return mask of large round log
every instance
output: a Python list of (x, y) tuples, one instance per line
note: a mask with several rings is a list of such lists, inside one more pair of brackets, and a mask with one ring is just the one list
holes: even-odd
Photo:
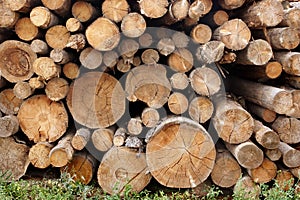
[(161, 184), (168, 187), (183, 188), (188, 188), (195, 187), (207, 179), (213, 168), (216, 156), (216, 152), (212, 138), (204, 128), (198, 123), (183, 117), (174, 117), (165, 120), (159, 125), (148, 132), (148, 143), (146, 147), (147, 163), (149, 167), (149, 170), (155, 179)]

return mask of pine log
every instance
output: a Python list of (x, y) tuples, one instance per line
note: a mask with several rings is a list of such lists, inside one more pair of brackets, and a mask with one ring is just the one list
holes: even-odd
[(155, 108), (159, 108), (163, 106), (168, 100), (169, 94), (170, 96), (171, 87), (170, 83), (166, 76), (166, 70), (164, 66), (158, 64), (157, 66), (142, 65), (136, 68), (133, 68), (127, 76), (125, 86), (125, 90), (128, 94), (127, 99), (130, 101), (134, 101), (139, 100), (144, 102), (150, 107)]
[(276, 177), (277, 173), (277, 167), (275, 163), (270, 160), (266, 158), (265, 157), (262, 163), (259, 167), (252, 169), (248, 169), (248, 173), (250, 176), (254, 181), (255, 182), (260, 184), (267, 183), (274, 179)]
[(200, 124), (184, 117), (174, 117), (165, 120), (159, 125), (148, 132), (148, 136), (146, 150), (146, 157), (149, 170), (155, 179), (161, 184), (168, 187), (183, 188), (188, 188), (195, 187), (205, 180), (207, 179), (213, 168), (216, 156), (216, 152), (212, 138)]
[(230, 80), (230, 90), (234, 93), (242, 96), (247, 100), (253, 103), (254, 103), (271, 110), (274, 111), (279, 114), (285, 114), (291, 109), (292, 105), (292, 94), (286, 90), (271, 86), (265, 85), (258, 83), (241, 79), (239, 79), (235, 77), (231, 77)]
[(49, 80), (55, 77), (59, 77), (59, 75), (61, 72), (61, 66), (55, 63), (51, 58), (47, 57), (38, 57), (33, 63), (33, 71), (44, 80)]
[(115, 129), (110, 128), (106, 128), (104, 129), (96, 129), (92, 134), (91, 139), (94, 146), (98, 151), (102, 151), (103, 152), (107, 151), (113, 146), (114, 130)]
[(238, 144), (232, 144), (226, 143), (226, 146), (227, 148), (232, 154), (236, 159), (241, 166), (247, 169), (254, 169), (260, 166), (263, 162), (264, 158), (263, 151), (252, 142), (248, 140), (248, 141)]
[(17, 12), (15, 12), (10, 9), (9, 4), (10, 1), (2, 0), (0, 2), (0, 14), (1, 12), (0, 19), (0, 28), (3, 28), (12, 29), (19, 18), (20, 16), (21, 15)]
[(268, 127), (264, 125), (259, 121), (258, 120), (254, 120), (254, 130), (253, 130), (256, 141), (262, 146), (267, 149), (276, 149), (279, 147), (280, 139), (278, 134)]
[[(101, 51), (109, 51), (116, 47), (120, 41), (120, 37), (119, 30), (116, 24), (107, 18), (101, 17), (97, 19), (92, 23), (92, 24), (87, 27), (86, 32), (86, 37), (89, 44), (95, 49)], [(106, 28), (101, 28), (104, 27)]]
[(0, 108), (1, 112), (8, 115), (12, 115), (17, 114), (23, 101), (22, 99), (16, 97), (13, 91), (14, 90), (9, 88), (1, 91), (0, 96)]
[(99, 12), (97, 10), (91, 3), (84, 1), (76, 1), (72, 6), (72, 15), (81, 22), (87, 22), (92, 20), (96, 18)]
[(176, 114), (174, 115), (178, 115), (182, 114), (187, 111), (189, 104), (187, 97), (183, 94), (178, 92), (174, 92), (169, 96), (168, 103), (168, 107), (172, 113)]
[(41, 89), (44, 88), (45, 84), (44, 83), (44, 79), (40, 77), (34, 77), (30, 79), (29, 78), (29, 82), (28, 80), (30, 86), (33, 90), (37, 89)]
[(283, 162), (287, 167), (291, 168), (295, 168), (300, 166), (300, 151), (283, 142), (280, 142), (279, 147), (279, 149), (282, 153)]
[(73, 83), (70, 88), (67, 98), (67, 104), (72, 115), (75, 120), (79, 123), (89, 128), (104, 128), (108, 127), (112, 125), (121, 118), (125, 111), (125, 94), (121, 85), (115, 78), (110, 75), (106, 73), (98, 72), (89, 72), (84, 74)]
[(183, 73), (188, 71), (193, 67), (194, 63), (193, 56), (191, 52), (188, 49), (184, 48), (178, 48), (180, 49), (176, 49), (173, 53), (172, 52), (168, 58), (167, 62), (169, 67), (174, 71)]
[(146, 157), (144, 153), (138, 153), (136, 150), (125, 147), (113, 147), (105, 154), (100, 165), (98, 169), (97, 176), (98, 182), (101, 187), (106, 192), (110, 194), (119, 194), (123, 197), (125, 190), (125, 186), (129, 183), (131, 187), (131, 190), (135, 192), (139, 192), (147, 186), (151, 179), (151, 174), (147, 173), (148, 169), (146, 161)]
[(246, 65), (263, 65), (267, 64), (272, 57), (273, 55), (272, 48), (268, 42), (264, 40), (260, 39), (250, 41), (246, 48), (241, 51), (236, 53), (237, 57), (236, 63)]
[(242, 13), (241, 17), (246, 24), (251, 28), (273, 27), (279, 24), (282, 20), (284, 15), (283, 8), (283, 7), (280, 1), (266, 0), (261, 0), (263, 1), (255, 2), (250, 6)]
[(192, 30), (190, 34), (191, 37), (195, 43), (203, 44), (209, 42), (212, 36), (212, 32), (211, 28), (207, 25), (203, 24), (197, 24)]
[(30, 45), (30, 47), (33, 51), (34, 52), (41, 55), (44, 55), (49, 53), (49, 48), (46, 42), (42, 40), (38, 39), (36, 39), (32, 41)]
[(275, 60), (276, 60), (282, 64), (283, 69), (285, 73), (292, 75), (300, 76), (300, 53), (296, 52), (274, 52), (274, 56)]
[(170, 81), (171, 85), (173, 89), (183, 90), (186, 89), (189, 85), (189, 80), (186, 74), (184, 73), (177, 72), (179, 73), (175, 73), (171, 76)]
[(300, 120), (290, 117), (292, 118), (281, 116), (280, 116), (273, 122), (272, 126), (272, 130), (273, 129), (279, 134), (280, 140), (289, 144), (295, 144), (300, 142), (300, 135), (298, 130), (300, 130)]
[(260, 187), (259, 185), (254, 182), (252, 178), (248, 175), (244, 175), (241, 179), (239, 179), (233, 189), (234, 193), (239, 194), (241, 194), (237, 196), (240, 197), (242, 199), (253, 199), (258, 200), (261, 192)]
[(159, 53), (154, 49), (147, 49), (145, 50), (144, 50), (141, 56), (141, 59), (144, 64), (153, 64), (158, 63), (158, 62), (160, 58)]
[(90, 183), (92, 179), (96, 169), (97, 161), (93, 156), (86, 152), (79, 152), (74, 154), (72, 160), (65, 166), (61, 168), (61, 172), (65, 172), (69, 173), (74, 180), (74, 181), (78, 181), (86, 185)]
[(102, 4), (102, 10), (103, 16), (117, 23), (121, 21), (123, 18), (123, 17), (127, 15), (129, 11), (129, 5), (127, 1), (128, 0), (105, 0)]
[(25, 99), (29, 97), (29, 96), (33, 94), (33, 90), (30, 85), (29, 82), (21, 81), (19, 82), (17, 82), (14, 86), (13, 91), (16, 97), (20, 99)]
[(241, 50), (245, 48), (248, 44), (250, 40), (251, 36), (251, 33), (247, 25), (240, 19), (233, 19), (224, 23), (214, 31), (213, 35), (213, 39), (215, 39), (223, 42), (224, 43), (226, 48), (233, 50)]
[(65, 17), (69, 15), (71, 8), (71, 0), (41, 0), (44, 6), (52, 10), (57, 14), (63, 17)]
[(146, 48), (150, 47), (153, 42), (153, 39), (151, 34), (149, 33), (145, 33), (141, 35), (138, 39), (138, 41), (141, 47)]
[(80, 34), (75, 34), (70, 36), (68, 42), (67, 41), (66, 47), (68, 47), (77, 51), (78, 52), (84, 48), (86, 44), (86, 38), (84, 34), (82, 34), (78, 33)]
[(72, 55), (68, 52), (63, 49), (52, 49), (50, 53), (50, 57), (55, 63), (60, 64), (65, 64), (69, 62), (71, 59), (72, 61)]
[(17, 83), (15, 82), (27, 80), (33, 75), (33, 66), (32, 68), (33, 63), (37, 58), (37, 57), (36, 53), (34, 53), (28, 44), (19, 41), (13, 40), (8, 40), (0, 44), (0, 57), (2, 58), (0, 61), (0, 68), (1, 74), (4, 78), (10, 82)]
[(272, 161), (274, 162), (279, 160), (282, 156), (282, 152), (277, 148), (278, 149), (265, 149), (265, 151), (264, 151), (266, 156)]
[(30, 149), (28, 157), (29, 157), (30, 162), (34, 167), (42, 169), (44, 169), (51, 165), (49, 157), (50, 152), (53, 147), (53, 145), (47, 142), (38, 142), (37, 144), (33, 145)]
[(246, 0), (218, 0), (219, 5), (224, 9), (228, 10), (232, 10), (240, 7), (244, 5), (242, 4), (244, 4)]
[(23, 144), (17, 143), (14, 139), (13, 137), (8, 137), (6, 138), (0, 138), (0, 156), (1, 160), (0, 165), (0, 171), (3, 173), (9, 173), (6, 175), (8, 175), (4, 181), (18, 180), (19, 179), (25, 174), (30, 162), (28, 158), (29, 147)]
[(246, 66), (242, 65), (236, 65), (232, 67), (232, 72), (236, 75), (245, 78), (254, 80), (258, 80), (259, 82), (263, 82), (268, 80), (278, 78), (281, 74), (283, 70), (282, 71), (282, 66), (279, 62), (273, 61), (268, 63), (264, 65), (250, 65)]
[(241, 105), (236, 102), (232, 100), (227, 98), (228, 99), (223, 99), (217, 102), (215, 109), (215, 114), (213, 118), (213, 123), (216, 130), (220, 138), (229, 143), (234, 144), (238, 144), (247, 141), (251, 137), (254, 127), (254, 122), (252, 117), (247, 111), (243, 109)]
[[(174, 52), (176, 47), (175, 48), (175, 44), (174, 41), (170, 38), (163, 38), (159, 40), (156, 47), (157, 49), (160, 53), (161, 54), (165, 56), (167, 56)], [(175, 54), (178, 55), (178, 54), (179, 53)]]
[(7, 1), (9, 5), (9, 8), (13, 11), (25, 13), (27, 13), (34, 7), (40, 4), (40, 1), (38, 0), (21, 0), (19, 1)]
[(168, 10), (167, 8), (169, 5), (168, 1), (166, 0), (143, 0), (139, 1), (140, 10), (141, 14), (145, 15), (146, 17), (153, 18), (159, 18), (166, 14)]
[(273, 122), (276, 118), (276, 112), (270, 110), (260, 106), (259, 105), (248, 102), (247, 103), (247, 108), (250, 112), (251, 113), (255, 114), (258, 117), (268, 123), (269, 123)]
[(205, 15), (210, 12), (212, 8), (213, 2), (212, 0), (195, 0), (190, 6), (188, 14), (189, 18), (194, 19), (192, 20), (198, 21), (200, 17), (204, 16)]
[(77, 130), (75, 134), (72, 138), (71, 143), (72, 147), (76, 150), (80, 150), (79, 151), (83, 149), (87, 144), (91, 137), (91, 131), (90, 133), (89, 129), (85, 128), (81, 128)]
[(124, 35), (131, 38), (136, 38), (140, 36), (145, 32), (146, 28), (146, 22), (142, 15), (139, 15), (141, 14), (134, 12), (132, 12), (123, 17), (121, 24), (121, 30)]
[(43, 142), (45, 141), (54, 142), (64, 134), (67, 128), (68, 124), (68, 117), (67, 112), (62, 102), (53, 102), (44, 95), (36, 95), (23, 102), (21, 106), (17, 116), (20, 124), (20, 127), (30, 140), (32, 140), (36, 143), (41, 141)]
[(33, 24), (37, 27), (44, 28), (42, 29), (47, 29), (59, 23), (59, 18), (54, 14), (47, 8), (45, 7), (40, 6), (33, 8), (30, 13), (30, 19)]
[(55, 167), (61, 167), (65, 166), (72, 160), (74, 152), (75, 151), (72, 146), (71, 143), (73, 135), (72, 131), (71, 133), (70, 131), (69, 133), (60, 139), (57, 145), (52, 148), (49, 154), (49, 157), (51, 165)]
[(160, 119), (160, 115), (158, 111), (157, 110), (153, 108), (148, 107), (146, 108), (142, 111), (141, 118), (142, 122), (145, 126), (150, 128), (155, 127), (157, 123), (158, 123)]
[(188, 111), (190, 118), (199, 123), (204, 123), (208, 121), (212, 117), (214, 109), (214, 106), (212, 102), (209, 98), (200, 96), (201, 97), (196, 97), (190, 102)]
[(21, 18), (16, 22), (15, 27), (15, 31), (18, 37), (22, 40), (26, 41), (30, 41), (34, 39), (39, 37), (40, 35), (39, 29), (31, 22), (30, 18), (26, 17), (22, 18)]
[(124, 145), (126, 137), (126, 133), (127, 133), (125, 129), (123, 128), (118, 128), (115, 132), (113, 139), (113, 142), (114, 146), (119, 147)]
[(219, 150), (216, 159), (215, 164), (211, 173), (211, 178), (214, 183), (215, 184), (219, 186), (224, 188), (228, 188), (234, 186), (237, 182), (241, 175), (242, 171), (240, 166), (233, 156), (228, 151), (224, 150)]
[(175, 31), (177, 32), (173, 33), (171, 37), (174, 42), (175, 46), (178, 48), (187, 48), (190, 40), (189, 36), (188, 36), (183, 32)]
[(191, 72), (189, 77), (191, 86), (196, 93), (200, 95), (208, 96), (208, 97), (213, 95), (217, 93), (221, 88), (221, 79), (217, 72), (210, 68), (205, 66), (201, 67), (199, 67), (195, 69)]
[(8, 137), (13, 135), (14, 134), (18, 132), (19, 128), (19, 122), (16, 116), (12, 115), (5, 115), (7, 116), (0, 117), (0, 137)]
[(186, 18), (188, 15), (190, 4), (188, 0), (176, 0), (172, 2), (171, 2), (169, 6), (168, 12), (165, 14), (161, 20), (164, 25), (171, 25)]
[(94, 69), (98, 68), (101, 64), (103, 59), (102, 53), (99, 51), (91, 47), (88, 47), (81, 51), (79, 58), (80, 63), (86, 68), (89, 69)]
[(119, 57), (118, 53), (114, 51), (108, 51), (104, 53), (103, 56), (103, 64), (109, 68), (111, 68), (111, 69), (117, 64)]
[(300, 7), (298, 8), (292, 8), (284, 9), (284, 14), (283, 19), (280, 23), (279, 25), (285, 27), (287, 26), (293, 28), (300, 28)]
[(78, 19), (74, 18), (69, 18), (66, 22), (66, 27), (69, 32), (79, 32), (83, 30), (83, 25)]
[(196, 53), (195, 55), (198, 60), (204, 63), (208, 63), (208, 64), (220, 61), (224, 53), (224, 50), (225, 46), (223, 42), (217, 41), (210, 41), (202, 45), (198, 45), (200, 46), (196, 49)]
[(48, 29), (45, 35), (45, 38), (47, 43), (51, 48), (58, 49), (64, 49), (66, 45), (68, 42), (70, 35), (70, 33), (65, 26), (59, 25), (55, 25)]
[(291, 190), (289, 189), (293, 188), (295, 182), (293, 174), (288, 170), (286, 169), (281, 170), (283, 169), (279, 170), (275, 179), (276, 182), (281, 190), (286, 191)]

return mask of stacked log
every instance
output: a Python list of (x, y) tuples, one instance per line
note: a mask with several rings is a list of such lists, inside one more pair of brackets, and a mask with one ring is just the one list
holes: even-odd
[[(11, 170), (13, 179), (18, 179), (25, 173), (29, 163), (38, 168), (59, 167), (62, 172), (66, 171), (78, 180), (88, 185), (96, 171), (98, 183), (106, 192), (123, 194), (128, 183), (137, 192), (144, 189), (153, 178), (162, 185), (174, 188), (193, 188), (210, 178), (217, 185), (224, 188), (251, 190), (256, 188), (258, 183), (267, 183), (274, 179), (282, 183), (287, 177), (296, 176), (300, 166), (299, 102), (300, 86), (299, 17), (300, 3), (275, 0), (246, 1), (178, 0), (142, 0), (137, 2), (124, 0), (106, 0), (100, 3), (93, 1), (50, 0), (0, 1), (0, 76), (0, 128), (1, 170)], [(277, 176), (277, 171), (283, 169), (283, 173)]]

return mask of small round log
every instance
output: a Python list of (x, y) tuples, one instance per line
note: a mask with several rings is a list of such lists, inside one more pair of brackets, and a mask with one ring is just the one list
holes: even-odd
[(184, 48), (179, 48), (181, 49), (177, 49), (170, 55), (169, 56), (167, 62), (169, 67), (173, 70), (177, 72), (182, 72), (180, 73), (188, 72), (193, 67), (194, 63), (193, 56), (191, 52), (188, 49)]
[(128, 122), (127, 126), (128, 134), (133, 135), (138, 135), (142, 132), (143, 128), (141, 119), (138, 117), (136, 118), (131, 118)]
[(31, 49), (36, 53), (42, 55), (48, 54), (49, 52), (49, 48), (46, 42), (42, 40), (38, 39), (36, 39), (32, 41), (30, 45)]
[(98, 68), (101, 64), (102, 62), (103, 56), (101, 52), (91, 47), (88, 47), (81, 51), (79, 58), (80, 62), (85, 68), (90, 69), (94, 69)]
[(44, 80), (50, 80), (51, 78), (58, 77), (61, 71), (61, 69), (60, 65), (56, 64), (51, 58), (47, 57), (40, 57), (36, 59), (33, 64), (33, 71)]
[(48, 45), (54, 49), (64, 49), (66, 45), (68, 42), (70, 35), (70, 33), (65, 26), (59, 25), (55, 25), (48, 29), (45, 35), (45, 39)]
[(92, 134), (91, 139), (93, 144), (96, 149), (103, 152), (107, 151), (112, 147), (114, 143), (113, 144), (114, 133), (113, 129), (107, 128), (103, 129), (96, 129)]
[(22, 18), (20, 18), (15, 25), (15, 31), (18, 37), (22, 40), (27, 41), (31, 41), (34, 39), (38, 38), (40, 35), (39, 29), (31, 22), (30, 18), (26, 17)]
[(263, 125), (260, 121), (256, 120), (254, 120), (254, 135), (257, 142), (262, 146), (267, 149), (277, 149), (279, 145), (280, 141), (279, 135), (271, 129), (268, 127)]
[(69, 32), (77, 32), (82, 31), (83, 27), (82, 23), (77, 19), (75, 18), (69, 18), (66, 22), (66, 27)]
[(122, 21), (123, 17), (124, 17), (128, 14), (129, 10), (129, 5), (127, 1), (128, 0), (105, 0), (102, 4), (102, 10), (103, 16), (117, 23), (121, 21)]
[(48, 8), (40, 6), (33, 8), (30, 13), (30, 19), (33, 24), (37, 27), (44, 28), (42, 29), (47, 29), (59, 23), (59, 18), (51, 12)]
[(169, 2), (166, 0), (143, 0), (139, 1), (140, 10), (141, 14), (145, 15), (146, 17), (153, 18), (159, 18), (166, 14), (168, 10), (167, 7), (169, 6)]
[(77, 130), (75, 134), (72, 138), (71, 143), (72, 147), (76, 150), (80, 150), (79, 151), (83, 149), (87, 144), (91, 137), (91, 131), (90, 133), (89, 129), (85, 128), (81, 128)]
[(19, 128), (19, 122), (17, 117), (13, 115), (5, 115), (7, 116), (0, 117), (0, 137), (7, 137), (11, 136), (16, 133), (18, 132)]
[(23, 100), (15, 96), (13, 89), (9, 89), (8, 87), (8, 89), (4, 89), (0, 94), (0, 108), (1, 112), (8, 115), (12, 115), (17, 114), (19, 110), (21, 105), (23, 102)]
[(51, 10), (52, 10), (57, 14), (63, 17), (65, 17), (69, 15), (71, 8), (71, 0), (41, 0), (44, 6)]
[(196, 97), (190, 102), (188, 112), (190, 117), (195, 121), (199, 123), (204, 123), (210, 119), (211, 119), (214, 110), (214, 106), (210, 99), (209, 98), (200, 96), (201, 97)]
[(66, 63), (63, 67), (63, 73), (67, 78), (72, 80), (78, 78), (80, 73), (79, 67), (76, 63), (70, 62)]
[(146, 28), (146, 22), (142, 15), (139, 15), (141, 14), (134, 12), (132, 12), (128, 14), (122, 19), (121, 26), (121, 30), (124, 35), (131, 38), (136, 38), (140, 36), (145, 32)]
[(141, 118), (143, 124), (147, 127), (151, 128), (153, 127), (159, 122), (160, 118), (159, 112), (156, 109), (152, 108), (148, 108), (150, 107), (146, 108), (142, 111)]
[(265, 151), (264, 151), (266, 156), (272, 161), (274, 162), (279, 160), (282, 156), (282, 152), (277, 148), (278, 149), (265, 149)]
[(21, 81), (22, 82), (17, 82), (14, 87), (13, 90), (14, 93), (17, 98), (21, 99), (25, 99), (29, 97), (29, 96), (33, 94), (33, 90), (30, 85), (29, 82), (25, 82)]
[(208, 63), (208, 64), (220, 61), (221, 60), (224, 53), (225, 46), (223, 42), (217, 41), (210, 41), (202, 45), (198, 45), (200, 46), (196, 49), (196, 53), (195, 55), (198, 60), (204, 63)]
[(159, 40), (156, 47), (157, 47), (157, 49), (160, 53), (161, 54), (165, 56), (167, 56), (171, 54), (171, 53), (175, 51), (175, 45), (174, 41), (170, 38), (163, 38)]
[(98, 11), (97, 10), (91, 3), (84, 1), (76, 1), (72, 6), (72, 15), (81, 22), (87, 22), (92, 20), (98, 15)]
[(30, 162), (33, 166), (37, 168), (44, 169), (51, 165), (51, 163), (49, 157), (50, 152), (53, 147), (53, 145), (47, 142), (38, 142), (37, 144), (33, 145), (30, 149), (28, 157), (29, 157)]
[(282, 160), (285, 165), (286, 166), (290, 168), (295, 168), (300, 166), (300, 151), (283, 142), (280, 142), (279, 147), (279, 149), (282, 153)]
[(207, 25), (203, 24), (197, 24), (192, 30), (190, 34), (190, 35), (194, 42), (201, 44), (203, 44), (209, 42), (212, 36), (212, 32), (211, 28)]
[(270, 182), (272, 180), (276, 177), (277, 173), (277, 167), (275, 163), (266, 158), (265, 157), (262, 163), (259, 167), (252, 169), (248, 169), (248, 173), (250, 176), (254, 181), (254, 182), (259, 183), (261, 184)]
[(179, 73), (175, 73), (171, 76), (170, 81), (172, 88), (180, 90), (182, 90), (186, 89), (189, 85), (189, 80), (186, 74), (184, 73), (177, 72)]
[(168, 106), (171, 112), (175, 114), (176, 115), (182, 114), (187, 111), (189, 104), (187, 97), (183, 94), (178, 92), (173, 92), (169, 97), (168, 102)]

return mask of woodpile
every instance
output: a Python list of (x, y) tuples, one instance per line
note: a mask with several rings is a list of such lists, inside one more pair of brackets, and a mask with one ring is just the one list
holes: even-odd
[(87, 185), (94, 177), (107, 193), (123, 193), (127, 183), (138, 193), (147, 186), (152, 178), (162, 185), (173, 188), (195, 188), (208, 179), (220, 187), (249, 191), (254, 189), (259, 193), (257, 184), (270, 182), (275, 179), (281, 184), (290, 177), (299, 178), (300, 156), (300, 2), (277, 0), (220, 0), (216, 1), (208, 0), (142, 0), (138, 1), (116, 0), (95, 1), (47, 0), (30, 0), (18, 1), (0, 0), (0, 160), (0, 170), (12, 172), (11, 179), (19, 179), (25, 174), (29, 164), (37, 168), (59, 167), (61, 171), (70, 173), (76, 179)]

